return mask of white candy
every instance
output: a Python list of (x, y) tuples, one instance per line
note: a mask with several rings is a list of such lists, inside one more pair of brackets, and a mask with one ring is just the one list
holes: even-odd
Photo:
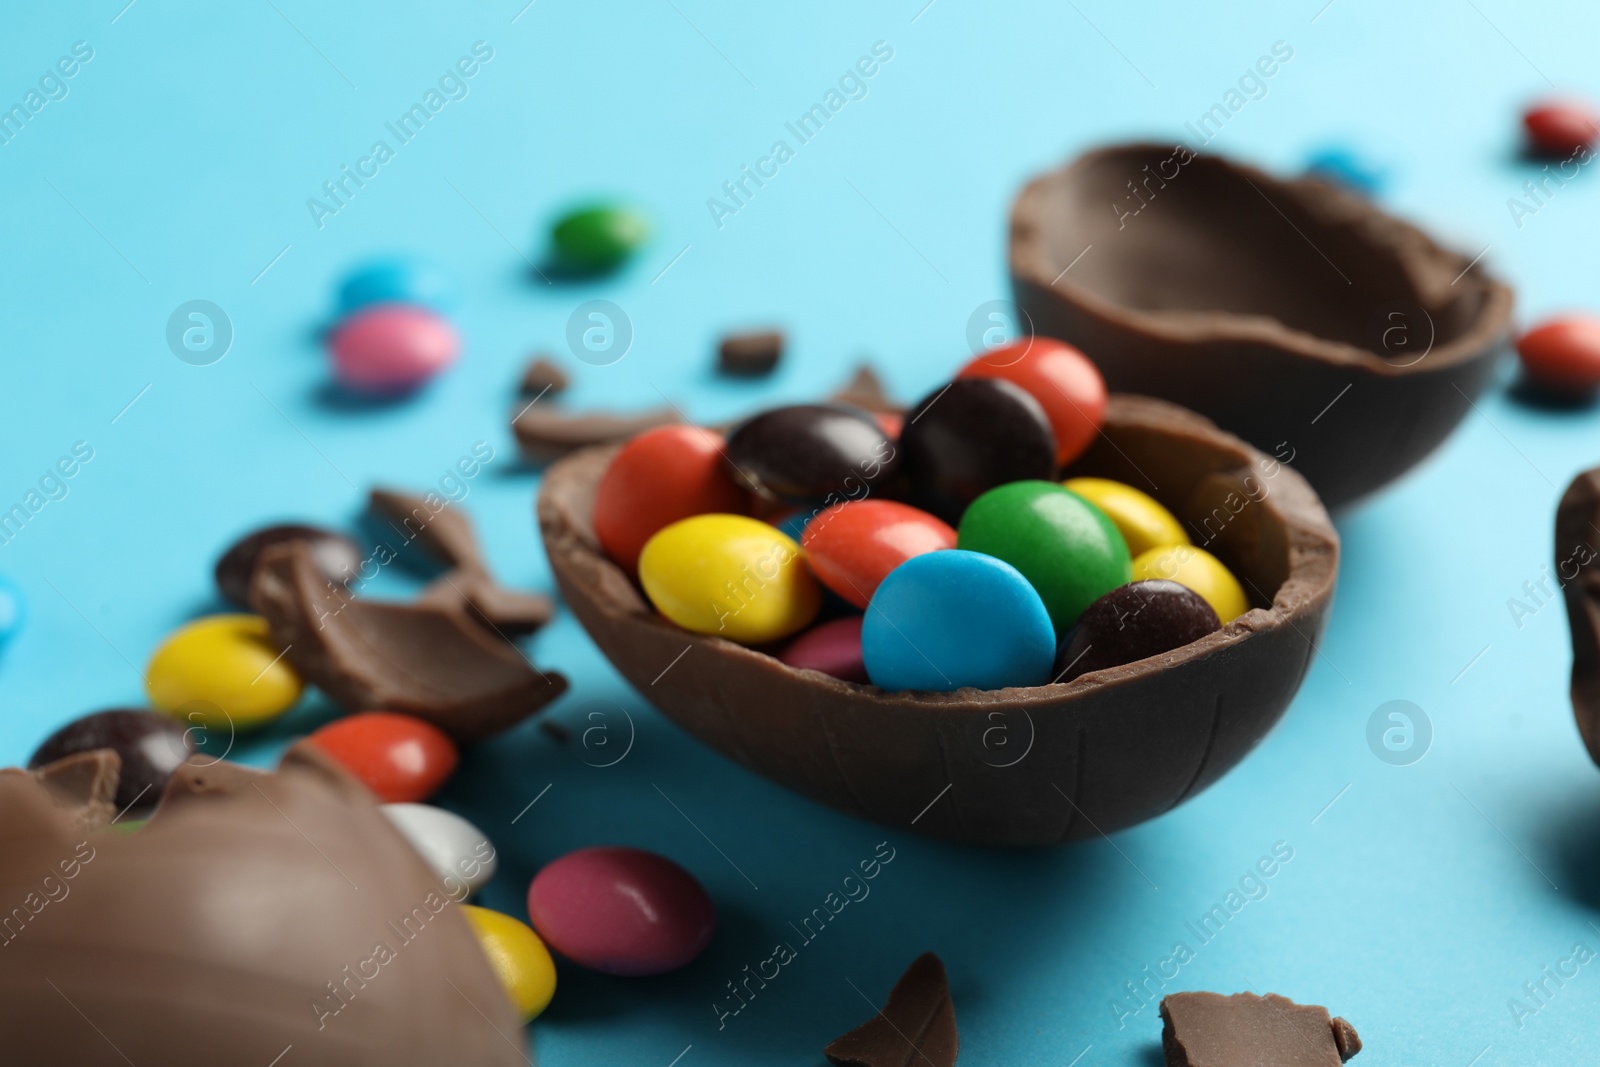
[(415, 803), (391, 803), (381, 805), (382, 811), (438, 875), (444, 891), (458, 902), (487, 883), (497, 869), (495, 849), (484, 834), (466, 819), (439, 807)]

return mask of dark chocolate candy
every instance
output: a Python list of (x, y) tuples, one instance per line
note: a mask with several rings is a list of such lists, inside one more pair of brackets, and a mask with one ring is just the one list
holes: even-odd
[(1158, 1009), (1163, 1023), (1162, 1041), (1167, 1067), (1337, 1067), (1360, 1051), (1362, 1045), (1352, 1025), (1319, 1006), (1298, 1004), (1275, 994), (1240, 993), (1228, 996), (1207, 992), (1182, 992), (1164, 997)]
[(536, 631), (549, 622), (556, 609), (551, 598), (538, 594), (520, 592), (500, 587), (487, 572), (469, 567), (455, 570), (442, 575), (422, 590), (416, 604), (466, 608), (475, 619), (490, 630), (506, 637), (522, 636)]
[(540, 465), (548, 463), (582, 447), (622, 442), (648, 429), (682, 421), (675, 408), (669, 407), (657, 408), (634, 414), (617, 414), (602, 412), (574, 414), (541, 404), (534, 404), (523, 409), (513, 422), (512, 428), (524, 459), (531, 464)]
[(781, 359), (785, 343), (784, 333), (775, 329), (731, 334), (724, 337), (719, 344), (719, 369), (723, 374), (738, 377), (757, 377), (772, 373)]
[(463, 512), (436, 496), (437, 506), (424, 497), (397, 490), (377, 488), (369, 493), (369, 509), (383, 524), (379, 529), (388, 534), (387, 543), (401, 550), (401, 559), (407, 558), (406, 547), (414, 547), (424, 553), (435, 567), (451, 568), (482, 565), (481, 554), (473, 525)]
[(1155, 656), (1198, 640), (1221, 627), (1216, 613), (1204, 599), (1178, 582), (1160, 579), (1132, 582), (1105, 594), (1084, 610), (1058, 647), (1053, 676), (1055, 682), (1068, 682), (1084, 674)]
[(895, 984), (882, 1010), (857, 1028), (835, 1039), (824, 1050), (824, 1054), (835, 1067), (911, 1067), (924, 1064), (928, 1067), (955, 1067), (960, 1044), (954, 1010), (944, 967), (938, 956), (930, 951), (917, 958)]
[(1373, 491), (1419, 463), (1450, 433), (1488, 382), (1510, 332), (1512, 293), (1471, 256), (1447, 250), (1421, 231), (1344, 190), (1317, 180), (1283, 181), (1253, 168), (1167, 146), (1127, 145), (1091, 152), (1029, 184), (1016, 199), (1011, 215), (1010, 268), (1016, 301), (1037, 334), (1061, 338), (1089, 353), (1112, 390), (1158, 396), (1185, 404), (1302, 472), (1331, 508)]
[(565, 390), (570, 384), (570, 377), (559, 365), (545, 355), (539, 355), (532, 358), (525, 368), (518, 387), (520, 396), (552, 398)]
[(1253, 749), (1286, 709), (1304, 677), (1325, 620), (1337, 572), (1339, 540), (1316, 496), (1293, 469), (1279, 468), (1261, 495), (1263, 455), (1191, 412), (1147, 398), (1112, 396), (1101, 436), (1065, 474), (1109, 478), (1144, 487), (1183, 521), (1197, 527), (1217, 510), (1255, 493), (1207, 545), (1264, 608), (1243, 631), (1218, 632), (1159, 658), (1114, 667), (1072, 684), (992, 692), (890, 693), (786, 666), (771, 655), (711, 636), (688, 634), (657, 616), (628, 576), (600, 552), (592, 521), (596, 488), (616, 448), (588, 450), (553, 467), (544, 478), (537, 507), (545, 548), (563, 600), (618, 671), (670, 718), (708, 745), (782, 785), (853, 814), (947, 839), (994, 845), (1037, 846), (1113, 832), (1161, 814), (1212, 784)]
[(1557, 581), (1562, 585), (1573, 651), (1570, 687), (1570, 697), (1581, 736), (1593, 762), (1600, 765), (1600, 548), (1600, 466), (1580, 473), (1568, 486), (1559, 503), (1555, 521), (1554, 563)]
[(249, 587), (257, 559), (265, 547), (293, 540), (303, 540), (311, 544), (313, 560), (326, 581), (343, 586), (356, 577), (363, 561), (362, 549), (350, 538), (337, 532), (305, 524), (279, 524), (256, 530), (237, 541), (224, 552), (215, 566), (215, 581), (222, 596), (231, 603), (244, 607), (248, 605)]
[(880, 378), (870, 366), (863, 364), (856, 368), (850, 380), (842, 387), (829, 396), (829, 401), (854, 405), (870, 412), (901, 413), (905, 409), (890, 399)]
[(197, 757), (173, 775), (154, 817), (134, 835), (94, 832), (112, 818), (118, 760), (109, 750), (82, 754), (33, 772), (0, 769), (0, 898), (17, 906), (0, 932), (0, 1043), (7, 1063), (104, 1067), (186, 1063), (269, 1064), (277, 1057), (301, 1067), (392, 1067), (399, 1064), (524, 1065), (519, 1019), (450, 891), (382, 813), (364, 786), (311, 745), (294, 746), (273, 774)]
[(306, 681), (315, 684), (346, 711), (380, 709), (411, 715), (434, 724), (459, 742), (476, 741), (514, 726), (559, 696), (568, 686), (563, 675), (538, 671), (508, 639), (488, 632), (459, 608), (375, 602), (338, 596), (325, 591), (302, 544), (293, 543), (264, 552), (256, 573), (251, 602), (254, 609), (268, 620), (274, 641), (286, 648), (286, 659)]
[(769, 499), (799, 505), (821, 505), (861, 498), (892, 478), (897, 463), (896, 448), (870, 413), (845, 404), (802, 404), (770, 409), (743, 422), (728, 435), (724, 449), (742, 481)]
[(39, 768), (78, 753), (105, 749), (117, 752), (121, 769), (115, 801), (117, 809), (136, 817), (154, 807), (169, 777), (196, 749), (184, 724), (166, 715), (135, 709), (108, 709), (73, 720), (48, 737), (29, 758), (29, 769)]
[(955, 526), (968, 504), (990, 488), (1018, 480), (1051, 479), (1055, 470), (1056, 442), (1048, 418), (1036, 399), (1009, 381), (985, 378), (963, 378), (947, 383), (926, 396), (909, 413), (900, 436), (903, 470), (912, 503)]

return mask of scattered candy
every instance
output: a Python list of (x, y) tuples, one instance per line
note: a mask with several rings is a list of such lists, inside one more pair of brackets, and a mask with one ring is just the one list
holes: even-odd
[(1524, 112), (1523, 119), (1530, 153), (1539, 157), (1566, 158), (1593, 146), (1600, 135), (1600, 117), (1587, 102), (1571, 99), (1550, 99), (1532, 106)]
[(4, 648), (22, 627), (26, 617), (26, 602), (19, 586), (8, 577), (0, 574), (0, 649)]
[(424, 258), (412, 255), (390, 255), (362, 263), (345, 276), (339, 291), (339, 306), (347, 314), (372, 305), (387, 304), (404, 304), (417, 305), (446, 313), (453, 310), (459, 295), (459, 288), (454, 277), (443, 267)]
[(1054, 666), (1054, 681), (1066, 682), (1090, 672), (1141, 660), (1189, 644), (1219, 629), (1221, 624), (1213, 608), (1195, 592), (1177, 582), (1155, 579), (1133, 582), (1106, 593), (1087, 608), (1061, 642)]
[(361, 547), (350, 538), (337, 532), (303, 524), (281, 524), (256, 530), (237, 541), (225, 551), (216, 564), (214, 574), (217, 587), (224, 599), (241, 607), (249, 608), (249, 588), (260, 553), (266, 546), (299, 540), (308, 543), (313, 561), (326, 580), (336, 586), (344, 586), (357, 577), (365, 561)]
[(957, 548), (915, 556), (890, 573), (879, 586), (866, 613), (862, 634), (864, 660), (872, 683), (885, 690), (953, 691), (965, 687), (992, 689), (1040, 685), (1047, 681), (1056, 648), (1051, 618), (1040, 596), (1017, 569), (996, 557)]
[(83, 716), (61, 727), (42, 742), (29, 759), (27, 766), (32, 770), (79, 753), (105, 749), (114, 750), (122, 761), (114, 802), (118, 811), (147, 812), (156, 805), (170, 776), (196, 749), (190, 731), (169, 716), (142, 710), (110, 709)]
[(1083, 452), (1097, 435), (1104, 416), (1107, 394), (1105, 383), (1096, 366), (1075, 347), (1048, 337), (1028, 337), (1014, 344), (990, 350), (967, 363), (957, 375), (958, 379), (977, 377), (1006, 380), (1024, 389), (1042, 406), (1056, 438), (1056, 464), (1064, 466)]
[(1203, 549), (1189, 545), (1178, 545), (1150, 549), (1133, 560), (1133, 580), (1162, 579), (1177, 582), (1198, 594), (1212, 607), (1223, 626), (1251, 608), (1248, 599), (1240, 583), (1222, 563)]
[(899, 440), (903, 472), (910, 484), (910, 502), (950, 524), (957, 524), (968, 504), (990, 488), (1018, 480), (1051, 478), (1055, 472), (1057, 447), (1047, 414), (1035, 398), (1009, 380), (984, 378), (961, 378), (941, 387), (922, 400), (909, 416)]
[(1111, 520), (1125, 541), (1130, 556), (1137, 556), (1154, 547), (1190, 543), (1190, 539), (1178, 519), (1162, 505), (1144, 492), (1123, 483), (1107, 479), (1081, 477), (1064, 481), (1064, 486), (1090, 502)]
[(226, 734), (231, 730), (245, 731), (265, 725), (289, 709), (299, 699), (302, 681), (270, 638), (266, 620), (255, 614), (221, 614), (195, 620), (170, 635), (154, 652), (145, 671), (146, 690), (152, 705), (187, 722)]
[(716, 917), (711, 898), (693, 876), (677, 864), (654, 853), (627, 847), (590, 847), (566, 854), (544, 867), (530, 883), (527, 906), (534, 929), (557, 952), (581, 966), (612, 975), (639, 976), (666, 973), (688, 964), (704, 950), (714, 932)]
[(444, 883), (447, 890), (464, 883), (469, 892), (478, 890), (492, 878), (497, 868), (496, 851), (485, 835), (467, 819), (441, 808), (420, 803), (386, 803), (380, 806), (382, 812), (424, 859)]
[(812, 570), (827, 587), (857, 608), (865, 608), (882, 579), (909, 558), (927, 552), (956, 547), (956, 533), (949, 525), (919, 509), (886, 500), (862, 500), (838, 504), (818, 514), (808, 523), (801, 542)]
[(719, 344), (719, 369), (723, 374), (736, 377), (758, 377), (772, 373), (781, 359), (785, 343), (784, 333), (775, 330), (731, 334), (724, 337)]
[(777, 655), (780, 661), (794, 668), (815, 670), (846, 681), (866, 684), (869, 680), (863, 657), (861, 638), (863, 620), (862, 616), (850, 616), (823, 623), (803, 632)]
[(552, 1000), (556, 985), (556, 971), (548, 949), (530, 927), (510, 916), (474, 905), (461, 905), (464, 915), (476, 934), (493, 969), (525, 1023), (538, 1016)]
[(459, 758), (457, 748), (447, 735), (434, 726), (414, 717), (381, 711), (371, 711), (352, 715), (320, 727), (308, 739), (350, 771), (384, 802), (420, 802), (432, 796), (454, 772)]
[(659, 612), (678, 625), (693, 632), (719, 635), (741, 643), (758, 644), (785, 637), (809, 625), (821, 606), (821, 588), (801, 557), (800, 546), (775, 528), (756, 519), (738, 515), (704, 514), (680, 520), (650, 537), (639, 557), (639, 577), (646, 593)]
[(730, 433), (726, 447), (728, 457), (747, 484), (769, 498), (795, 504), (823, 505), (861, 498), (894, 473), (897, 451), (870, 412), (840, 404), (803, 404), (773, 409), (752, 417)]
[(1056, 482), (1018, 481), (989, 490), (968, 507), (959, 526), (957, 547), (998, 557), (1015, 567), (1039, 594), (1049, 613), (1057, 634), (1064, 634), (1091, 603), (1131, 579), (1130, 552), (1116, 527), (1098, 508)]
[(621, 265), (649, 236), (649, 224), (642, 214), (619, 205), (601, 205), (578, 210), (563, 216), (552, 229), (552, 244), (557, 259), (561, 266), (578, 272), (595, 273), (612, 270)]
[(594, 515), (595, 533), (610, 559), (632, 572), (645, 543), (665, 526), (697, 514), (716, 513), (740, 514), (747, 510), (746, 493), (734, 482), (732, 469), (723, 457), (723, 437), (714, 431), (690, 426), (665, 426), (641, 433), (623, 446), (607, 467), (596, 492)]
[(533, 397), (554, 397), (567, 389), (570, 383), (570, 377), (559, 365), (546, 356), (540, 355), (532, 358), (525, 368), (518, 385), (519, 395)]
[(1578, 398), (1589, 397), (1600, 385), (1600, 318), (1590, 315), (1576, 314), (1547, 320), (1523, 334), (1517, 342), (1517, 349), (1524, 371), (1530, 380), (1550, 390)]
[(382, 395), (400, 393), (416, 388), (456, 361), (460, 347), (459, 337), (449, 322), (425, 308), (402, 305), (378, 305), (357, 312), (341, 322), (330, 338), (335, 372), (342, 385), (356, 392)]

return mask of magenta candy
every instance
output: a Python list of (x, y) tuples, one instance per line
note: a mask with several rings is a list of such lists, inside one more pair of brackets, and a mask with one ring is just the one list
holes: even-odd
[(863, 617), (854, 616), (829, 621), (805, 631), (783, 649), (778, 658), (790, 667), (815, 670), (843, 680), (865, 684), (869, 681), (864, 662), (861, 641)]
[(336, 329), (331, 340), (336, 376), (345, 387), (363, 393), (396, 393), (414, 389), (454, 362), (460, 350), (459, 336), (449, 322), (424, 308), (405, 305), (382, 305), (350, 315)]
[(654, 975), (676, 970), (696, 958), (707, 946), (715, 927), (715, 911), (710, 897), (694, 877), (677, 864), (657, 854), (628, 847), (590, 847), (567, 854), (546, 865), (533, 880), (527, 896), (531, 924), (548, 946), (573, 962), (603, 973), (622, 976)]

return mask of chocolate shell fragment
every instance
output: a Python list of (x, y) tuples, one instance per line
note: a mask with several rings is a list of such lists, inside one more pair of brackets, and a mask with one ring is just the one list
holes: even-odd
[(402, 545), (413, 545), (427, 555), (436, 567), (450, 568), (483, 565), (477, 537), (471, 522), (462, 512), (435, 496), (441, 503), (436, 507), (427, 498), (402, 491), (376, 488), (369, 493), (369, 507), (386, 525)]
[(729, 334), (720, 341), (718, 352), (719, 358), (718, 369), (725, 375), (737, 377), (758, 377), (773, 373), (783, 354), (785, 338), (781, 331), (768, 330)]
[(523, 457), (530, 464), (541, 465), (551, 462), (577, 449), (587, 446), (622, 442), (645, 430), (682, 421), (677, 411), (669, 406), (632, 414), (617, 414), (602, 412), (578, 414), (568, 413), (555, 408), (534, 404), (525, 408), (513, 421), (512, 428)]
[(1560, 501), (1556, 515), (1554, 556), (1556, 580), (1561, 584), (1568, 617), (1573, 655), (1570, 696), (1581, 737), (1593, 761), (1600, 765), (1600, 553), (1595, 546), (1600, 545), (1600, 466), (1579, 474), (1568, 486)]
[(1277, 994), (1238, 993), (1230, 996), (1207, 992), (1185, 992), (1167, 996), (1161, 1001), (1162, 1043), (1167, 1067), (1337, 1067), (1361, 1051), (1361, 1042), (1354, 1028), (1344, 1018), (1332, 1017), (1324, 1007), (1298, 1004)]
[(519, 382), (518, 390), (521, 395), (533, 397), (552, 397), (564, 391), (570, 384), (570, 377), (560, 366), (547, 357), (537, 355), (527, 365)]
[(929, 1067), (952, 1067), (957, 1061), (959, 1037), (945, 970), (939, 957), (929, 951), (916, 959), (893, 987), (882, 1010), (860, 1026), (830, 1043), (823, 1052), (834, 1067), (912, 1067), (919, 1064)]
[(423, 589), (415, 602), (420, 605), (464, 608), (481, 624), (491, 631), (506, 637), (522, 636), (535, 632), (550, 621), (556, 608), (552, 599), (541, 594), (525, 593), (501, 587), (484, 571), (468, 567), (446, 573)]
[(494, 1067), (522, 1065), (519, 1019), (450, 892), (382, 814), (367, 790), (331, 760), (304, 743), (291, 749), (274, 774), (195, 757), (174, 775), (153, 818), (133, 835), (96, 831), (111, 817), (106, 800), (116, 788), (118, 759), (110, 751), (80, 755), (34, 772), (0, 769), (0, 899), (17, 906), (0, 926), (0, 1042), (7, 1064), (88, 1067), (197, 1063), (270, 1064), (278, 1057), (302, 1067), (394, 1067), (399, 1064), (471, 1063)]

